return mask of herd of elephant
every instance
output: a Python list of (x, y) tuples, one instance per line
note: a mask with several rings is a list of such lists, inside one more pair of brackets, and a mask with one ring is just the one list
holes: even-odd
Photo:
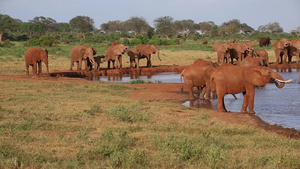
[[(129, 47), (124, 45), (117, 42), (113, 42), (106, 50), (106, 56), (101, 55), (94, 57), (97, 52), (95, 48), (88, 45), (78, 45), (73, 48), (70, 54), (71, 56), (71, 63), (70, 70), (72, 70), (75, 62), (77, 62), (77, 70), (81, 70), (83, 60), (85, 63), (85, 70), (100, 70), (100, 63), (107, 61), (108, 63), (108, 69), (110, 69), (110, 65), (112, 61), (113, 68), (122, 68), (122, 56), (126, 51), (130, 60), (130, 67), (136, 67), (139, 71), (139, 60), (145, 58), (147, 59), (147, 67), (152, 67), (151, 59), (151, 55), (157, 54), (159, 60), (161, 60), (159, 56), (159, 52), (158, 48), (154, 45), (146, 45), (140, 44), (129, 50)], [(32, 71), (34, 75), (42, 73), (42, 67), (41, 63), (44, 62), (47, 70), (47, 74), (49, 75), (48, 60), (48, 53), (47, 49), (44, 50), (40, 48), (29, 48), (25, 53), (26, 74), (29, 75), (29, 66), (32, 66)], [(38, 66), (38, 72), (36, 71)]]
[[(254, 106), (255, 86), (263, 86), (267, 83), (274, 83), (279, 88), (283, 88), (285, 84), (292, 80), (285, 81), (281, 75), (268, 68), (269, 64), (268, 53), (265, 49), (257, 50), (253, 49), (251, 45), (246, 43), (228, 43), (214, 43), (212, 46), (217, 53), (218, 59), (217, 63), (201, 59), (197, 59), (193, 64), (188, 66), (181, 72), (181, 76), (186, 84), (189, 91), (189, 99), (195, 99), (192, 88), (197, 87), (202, 89), (199, 99), (210, 99), (211, 93), (214, 98), (216, 94), (218, 98), (218, 111), (226, 112), (224, 101), (225, 94), (232, 94), (243, 93), (244, 97), (241, 112), (254, 114)], [(139, 59), (147, 58), (147, 66), (151, 68), (151, 55), (157, 54), (160, 61), (159, 51), (155, 45), (137, 45), (130, 51), (128, 46), (114, 42), (106, 49), (106, 56), (100, 56), (94, 57), (97, 50), (89, 45), (79, 45), (74, 47), (71, 52), (71, 62), (70, 71), (77, 61), (77, 70), (81, 70), (82, 61), (85, 61), (85, 70), (92, 70), (94, 66), (95, 71), (100, 68), (99, 64), (107, 61), (109, 70), (111, 61), (114, 68), (122, 68), (122, 55), (126, 52), (130, 59), (130, 68), (135, 67), (139, 70)], [(282, 64), (291, 63), (292, 56), (296, 56), (296, 62), (299, 63), (300, 43), (300, 39), (293, 40), (289, 39), (282, 39), (274, 42), (274, 49), (276, 57), (276, 64)], [(44, 62), (46, 66), (48, 75), (49, 75), (48, 62), (48, 51), (40, 48), (30, 48), (25, 52), (26, 74), (29, 74), (29, 65), (33, 66), (33, 74), (38, 74), (42, 72), (42, 68), (41, 63)], [(270, 38), (264, 37), (259, 41), (260, 46), (271, 44)], [(232, 64), (234, 59), (236, 59), (236, 65)], [(39, 68), (37, 73), (37, 64)]]
[[(236, 59), (236, 64), (238, 65), (247, 66), (248, 62), (252, 62), (259, 66), (269, 66), (269, 60), (267, 51), (264, 49), (253, 49), (250, 43), (234, 43), (225, 42), (221, 43), (214, 43), (212, 46), (217, 53), (218, 59), (219, 64), (228, 63), (234, 64), (234, 59)], [(292, 62), (292, 57), (295, 56), (296, 58), (296, 63), (299, 63), (300, 43), (300, 39), (282, 39), (274, 42), (274, 50), (276, 58), (276, 64), (284, 64)], [(269, 37), (264, 37), (260, 39), (259, 44), (261, 46), (268, 46), (271, 42)], [(247, 61), (242, 61), (245, 59)]]

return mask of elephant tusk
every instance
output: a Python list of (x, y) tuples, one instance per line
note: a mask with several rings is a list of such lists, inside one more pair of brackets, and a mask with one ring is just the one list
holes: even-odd
[(286, 80), (274, 79), (277, 80), (279, 82), (284, 83), (288, 83), (294, 80), (292, 79)]

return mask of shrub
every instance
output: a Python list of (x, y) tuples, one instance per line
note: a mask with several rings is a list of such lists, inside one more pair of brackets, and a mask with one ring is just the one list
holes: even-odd
[(39, 46), (51, 47), (55, 44), (57, 43), (54, 38), (53, 36), (49, 35), (43, 35), (45, 36), (41, 36), (39, 39)]
[(6, 40), (2, 42), (0, 42), (0, 47), (11, 47), (15, 45), (15, 44), (10, 42), (10, 40), (6, 39), (8, 40)]

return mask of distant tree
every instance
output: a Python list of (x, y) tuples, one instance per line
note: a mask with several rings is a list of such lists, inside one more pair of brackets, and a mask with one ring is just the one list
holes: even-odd
[(299, 36), (300, 36), (300, 26), (297, 27), (291, 31), (291, 33), (296, 35)]
[(156, 29), (156, 32), (163, 35), (164, 36), (168, 39), (169, 39), (169, 37), (175, 34), (175, 31), (173, 26), (174, 22), (172, 17), (168, 16), (163, 16), (165, 17), (161, 17), (154, 20), (154, 24)]
[(197, 24), (195, 24), (193, 20), (189, 19), (190, 20), (179, 20), (174, 22), (174, 28), (177, 33), (182, 34), (184, 38), (188, 37), (190, 33), (195, 33), (198, 28), (197, 29)]
[(56, 30), (56, 26), (57, 22), (53, 19), (49, 17), (45, 18), (47, 17), (39, 16), (41, 17), (36, 17), (32, 20), (28, 21), (30, 22), (40, 24), (42, 27), (44, 32), (55, 32)]
[(20, 20), (11, 18), (10, 16), (6, 15), (4, 15), (0, 14), (0, 43), (2, 40), (2, 36), (4, 32), (14, 32), (18, 30), (20, 25), (22, 22)]
[(270, 21), (270, 23), (266, 25), (262, 25), (258, 27), (258, 31), (260, 32), (264, 32), (277, 33), (282, 33), (283, 31), (283, 29), (278, 22), (275, 22), (271, 23)]
[(146, 32), (148, 29), (150, 27), (145, 18), (141, 17), (132, 17), (126, 21), (125, 22), (125, 23), (127, 30), (132, 31), (136, 34), (134, 35), (138, 35), (143, 32)]
[(70, 32), (70, 28), (69, 23), (57, 23), (56, 26), (56, 30), (59, 32)]
[(110, 32), (118, 32), (120, 33), (126, 30), (124, 26), (124, 22), (123, 22), (119, 20), (114, 20), (116, 21), (110, 21), (107, 23), (105, 23), (100, 26), (101, 30), (109, 33)]
[(225, 28), (225, 33), (230, 35), (235, 34), (241, 32), (246, 33), (250, 33), (254, 31), (254, 29), (246, 24), (247, 23), (239, 23), (241, 22), (237, 19), (234, 19), (227, 22), (225, 22), (220, 26)]
[(85, 40), (85, 33), (87, 33), (93, 31), (95, 29), (94, 26), (94, 20), (91, 18), (87, 16), (77, 16), (73, 18), (69, 21), (70, 30), (76, 32), (76, 34), (77, 32), (79, 39), (81, 34), (84, 38)]
[(199, 25), (199, 30), (200, 30), (202, 34), (209, 34), (212, 30), (214, 26), (216, 26), (214, 22), (212, 21), (208, 21), (204, 22), (200, 22)]
[(43, 28), (40, 24), (29, 22), (23, 22), (25, 23), (21, 23), (20, 28), (21, 31), (27, 33), (29, 38), (31, 38), (36, 35), (42, 34), (43, 30)]

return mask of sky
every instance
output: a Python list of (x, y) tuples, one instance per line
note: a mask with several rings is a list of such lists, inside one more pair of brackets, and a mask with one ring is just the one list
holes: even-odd
[(180, 20), (191, 19), (196, 23), (208, 21), (212, 21), (218, 26), (233, 19), (238, 19), (241, 23), (245, 23), (255, 29), (262, 25), (266, 25), (271, 22), (278, 22), (285, 32), (289, 33), (300, 25), (300, 0), (0, 0), (0, 14), (6, 14), (13, 18), (22, 20), (23, 22), (27, 22), (35, 17), (43, 16), (52, 18), (58, 22), (68, 22), (73, 18), (77, 16), (87, 16), (95, 20), (94, 26), (99, 29), (101, 24), (116, 20), (125, 21), (133, 17), (141, 17), (145, 18), (149, 25), (154, 27), (153, 21), (159, 17), (170, 16), (175, 20)]

